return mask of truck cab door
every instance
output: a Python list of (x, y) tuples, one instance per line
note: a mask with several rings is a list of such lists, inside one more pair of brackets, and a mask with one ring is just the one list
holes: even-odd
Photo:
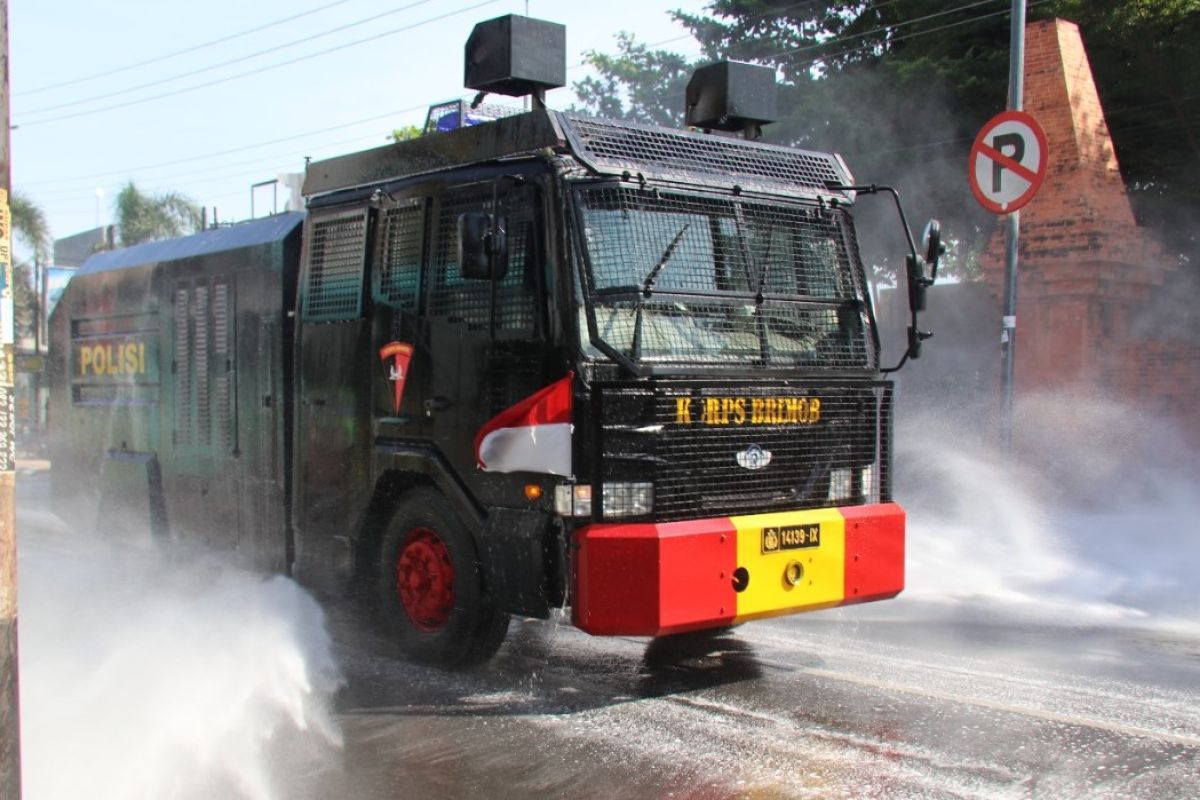
[(372, 312), (371, 317), (373, 349), (376, 359), (373, 367), (374, 401), (377, 441), (385, 445), (394, 442), (405, 444), (422, 443), (428, 440), (431, 418), (424, 413), (433, 362), (428, 347), (429, 336), (421, 289), (426, 271), (430, 199), (423, 193), (413, 196), (387, 196), (380, 200), (376, 241), (371, 269)]
[(378, 368), (365, 315), (367, 251), (375, 211), (364, 206), (349, 209), (314, 210), (306, 223), (296, 328), (294, 474), (295, 573), (304, 580), (323, 585), (349, 570), (351, 562), (351, 531), (366, 505), (370, 489), (371, 377)]
[[(427, 314), (433, 377), (423, 404), (437, 445), (453, 466), (479, 493), (480, 475), (476, 465), (474, 438), (480, 427), (500, 411), (541, 388), (547, 381), (548, 349), (546, 339), (546, 299), (538, 191), (530, 185), (500, 178), (497, 186), (492, 180), (449, 189), (438, 198), (435, 208)], [(507, 222), (509, 261), (507, 275), (498, 281), (464, 279), (458, 266), (457, 229), (460, 214), (479, 211), (502, 214)], [(494, 290), (495, 318), (492, 322)]]

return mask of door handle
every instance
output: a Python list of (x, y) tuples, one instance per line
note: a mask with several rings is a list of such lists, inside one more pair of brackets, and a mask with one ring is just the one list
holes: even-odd
[(436, 411), (442, 411), (450, 408), (452, 404), (448, 398), (440, 396), (435, 396), (424, 400), (423, 405), (426, 417), (431, 416)]

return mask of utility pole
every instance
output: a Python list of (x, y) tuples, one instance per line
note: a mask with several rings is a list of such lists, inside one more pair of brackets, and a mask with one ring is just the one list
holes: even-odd
[[(1012, 443), (1015, 368), (1018, 250), (1020, 223), (1018, 210), (1007, 214), (1006, 225), (1006, 252), (1005, 285), (1001, 340), (1002, 364), (1002, 388), (1001, 431), (1002, 445), (1006, 452), (1011, 451)], [(1026, 0), (1012, 0), (1010, 51), (1010, 77), (1008, 110), (1023, 111), (1023, 82)]]
[(17, 636), (18, 632), (15, 509), (15, 480), (14, 317), (10, 206), (10, 145), (8, 0), (0, 0), (0, 263), (2, 282), (0, 286), (0, 797), (10, 800), (21, 798), (19, 694)]

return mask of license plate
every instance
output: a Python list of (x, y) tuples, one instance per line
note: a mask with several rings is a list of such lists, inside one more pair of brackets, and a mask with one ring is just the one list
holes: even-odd
[(762, 540), (761, 549), (763, 553), (768, 553), (807, 548), (819, 547), (821, 538), (821, 527), (819, 523), (803, 525), (767, 527), (762, 528)]

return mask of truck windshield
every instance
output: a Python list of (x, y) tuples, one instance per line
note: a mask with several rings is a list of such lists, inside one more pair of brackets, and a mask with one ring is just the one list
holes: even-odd
[(801, 367), (845, 370), (876, 368), (877, 361), (863, 289), (864, 282), (849, 214), (843, 209), (695, 195), (611, 185), (593, 185), (576, 191), (584, 244), (584, 338), (594, 337), (636, 364)]

